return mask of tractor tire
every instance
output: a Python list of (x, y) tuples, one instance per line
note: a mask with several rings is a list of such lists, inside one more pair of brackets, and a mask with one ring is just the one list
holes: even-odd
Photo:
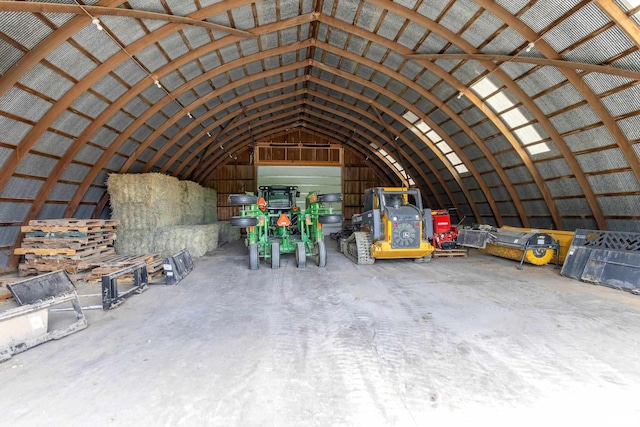
[(327, 253), (325, 245), (323, 241), (319, 241), (315, 243), (314, 251), (315, 261), (317, 266), (320, 267), (324, 267), (326, 266), (327, 258)]
[(296, 245), (295, 254), (296, 260), (296, 264), (298, 268), (302, 268), (306, 267), (306, 251), (305, 244), (302, 242), (298, 242)]
[(229, 197), (229, 201), (230, 205), (249, 205), (256, 204), (258, 199), (257, 196), (253, 195), (243, 194), (231, 194)]
[(337, 202), (342, 201), (342, 194), (340, 193), (328, 193), (326, 194), (319, 194), (318, 197), (318, 202), (326, 203)]
[(271, 268), (274, 269), (278, 269), (280, 266), (280, 252), (279, 243), (277, 242), (272, 242), (271, 247)]
[(254, 243), (249, 245), (249, 264), (250, 270), (258, 270), (259, 268), (259, 255), (258, 244)]
[(333, 224), (342, 223), (343, 219), (343, 215), (339, 214), (320, 214), (319, 216), (318, 214), (318, 219), (319, 223), (324, 224)]
[(258, 221), (258, 219), (254, 217), (252, 217), (232, 216), (229, 221), (231, 226), (238, 227), (249, 227), (257, 225)]

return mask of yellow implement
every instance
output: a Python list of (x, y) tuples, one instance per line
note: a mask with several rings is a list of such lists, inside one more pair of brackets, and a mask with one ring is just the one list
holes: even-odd
[(555, 230), (545, 229), (519, 228), (517, 227), (503, 226), (502, 229), (507, 229), (521, 231), (532, 231), (536, 230), (542, 233), (548, 234), (559, 243), (560, 247), (559, 258), (559, 263), (563, 265), (575, 233), (574, 231)]

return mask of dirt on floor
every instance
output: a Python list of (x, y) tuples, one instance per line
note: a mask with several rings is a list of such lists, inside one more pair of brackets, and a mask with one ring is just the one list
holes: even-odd
[(468, 258), (435, 259), (429, 263), (414, 263), (408, 260), (380, 260), (370, 266), (357, 266), (335, 250), (334, 241), (328, 240), (328, 267), (318, 268), (310, 257), (305, 269), (296, 269), (294, 255), (281, 255), (281, 269), (272, 270), (263, 260), (258, 271), (249, 270), (247, 253), (242, 241), (224, 245), (210, 255), (195, 260), (195, 270), (176, 286), (155, 285), (110, 311), (88, 310), (89, 328), (57, 341), (52, 341), (16, 355), (0, 365), (2, 392), (0, 403), (1, 424), (15, 426), (87, 425), (198, 426), (358, 426), (499, 425), (569, 425), (605, 423), (609, 425), (637, 425), (640, 413), (640, 296), (567, 279), (553, 266), (516, 268), (516, 262), (471, 252)]

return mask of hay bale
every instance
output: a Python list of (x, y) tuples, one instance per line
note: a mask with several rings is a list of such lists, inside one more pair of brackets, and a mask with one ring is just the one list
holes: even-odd
[(176, 178), (157, 173), (147, 174), (110, 174), (108, 178), (107, 183), (113, 218), (120, 219), (120, 227), (124, 229), (153, 229), (166, 226), (181, 224), (183, 219), (182, 198), (182, 192), (180, 181)]
[(228, 221), (224, 221), (216, 223), (220, 225), (219, 232), (219, 244), (221, 245), (224, 243), (239, 240), (241, 237), (241, 229), (238, 227), (232, 227)]
[(115, 250), (118, 255), (141, 255), (153, 253), (153, 246), (154, 232), (149, 230), (141, 229), (122, 229), (118, 228), (118, 236), (114, 243)]
[(205, 189), (197, 183), (190, 181), (180, 181), (179, 183), (182, 190), (182, 208), (184, 209), (182, 217), (182, 225), (190, 225), (203, 224), (205, 221)]
[(194, 257), (200, 257), (213, 250), (218, 247), (219, 224), (207, 224), (205, 225), (189, 225), (166, 227), (156, 230), (154, 238), (154, 252), (158, 252), (165, 256), (171, 255), (185, 248), (189, 251), (190, 255)]
[(217, 193), (215, 189), (211, 188), (204, 188), (204, 223), (207, 224), (216, 222), (218, 218), (217, 211)]

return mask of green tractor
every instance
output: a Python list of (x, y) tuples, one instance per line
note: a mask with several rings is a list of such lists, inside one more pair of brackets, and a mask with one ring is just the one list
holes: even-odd
[(312, 192), (308, 194), (304, 212), (296, 204), (296, 198), (301, 195), (296, 186), (261, 186), (256, 194), (233, 194), (229, 196), (229, 204), (242, 206), (241, 215), (230, 218), (231, 226), (247, 228), (246, 244), (249, 250), (249, 268), (254, 270), (259, 268), (260, 257), (271, 261), (271, 268), (276, 269), (280, 267), (280, 254), (295, 253), (296, 264), (299, 269), (305, 267), (307, 257), (314, 257), (316, 264), (320, 267), (326, 266), (327, 254), (322, 229), (323, 224), (343, 223), (343, 215), (333, 213), (332, 203), (342, 201), (342, 195), (338, 193), (319, 194)]

